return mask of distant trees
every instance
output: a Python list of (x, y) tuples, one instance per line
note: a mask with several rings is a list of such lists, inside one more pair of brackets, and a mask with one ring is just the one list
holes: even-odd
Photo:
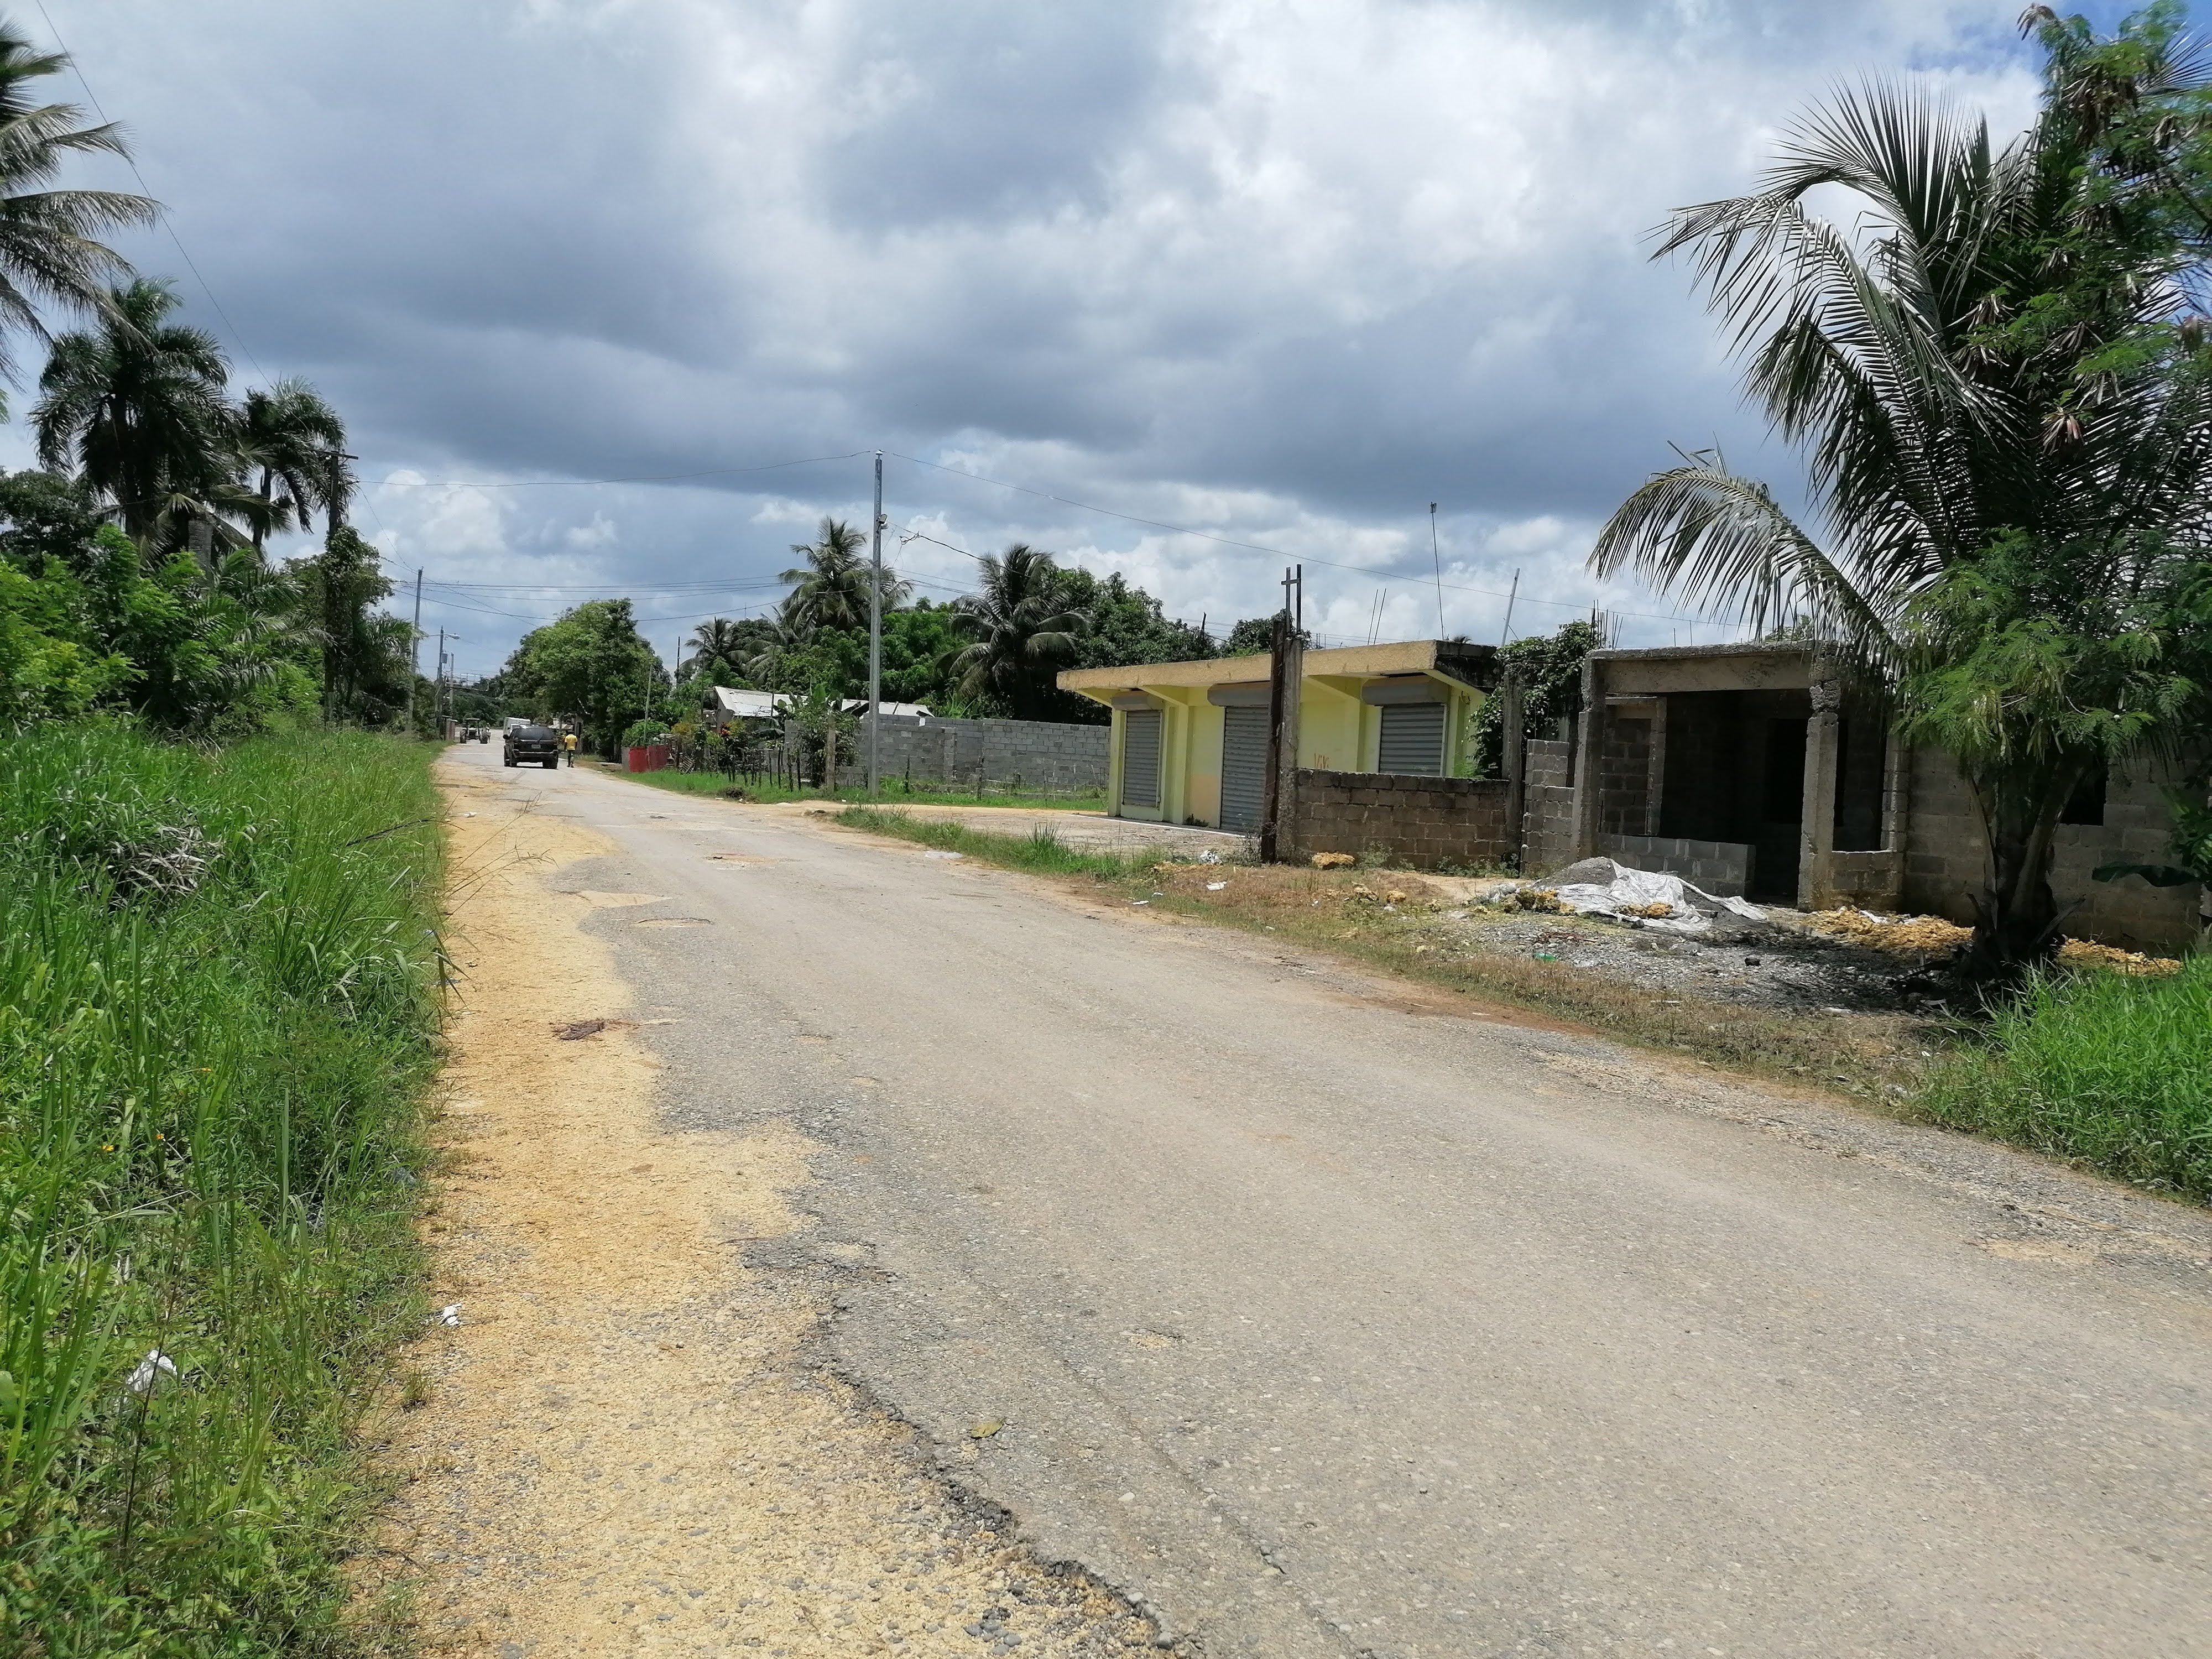
[[(38, 102), (35, 85), (66, 65), (0, 20), (0, 374), (11, 370), (9, 337), (23, 331), (52, 343), (31, 419), (44, 471), (0, 477), (0, 726), (102, 707), (127, 708), (161, 729), (219, 738), (314, 714), (382, 723), (406, 700), (410, 629), (374, 609), (390, 592), (374, 550), (343, 522), (355, 483), (337, 414), (306, 383), (294, 379), (231, 401), (227, 362), (212, 335), (174, 319), (178, 300), (165, 283), (134, 276), (101, 235), (155, 217), (155, 204), (135, 195), (50, 188), (64, 163), (76, 155), (128, 153), (116, 127), (85, 127), (73, 106)], [(327, 531), (322, 550), (272, 570), (260, 556), (269, 534), (310, 528), (319, 513)], [(85, 326), (50, 336), (45, 307), (91, 313)]]
[(622, 733), (645, 713), (647, 687), (658, 690), (666, 682), (660, 662), (637, 628), (630, 600), (587, 601), (524, 637), (501, 672), (502, 685), (514, 700), (541, 716), (573, 718), (580, 723), (585, 742), (610, 753)]
[[(786, 623), (802, 634), (817, 629), (847, 629), (868, 626), (872, 571), (869, 537), (847, 522), (825, 514), (814, 543), (793, 544), (791, 550), (803, 556), (803, 563), (783, 572), (778, 579), (794, 585), (783, 606)], [(903, 604), (911, 592), (911, 586), (886, 568), (882, 592), (882, 609), (887, 612)]]
[(958, 602), (955, 609), (955, 629), (968, 641), (947, 665), (954, 690), (960, 696), (995, 705), (1016, 719), (1042, 718), (1060, 669), (1072, 663), (1091, 617), (1070, 605), (1071, 585), (1050, 556), (1024, 544), (1014, 543), (1000, 555), (982, 557), (979, 590)]
[(40, 463), (50, 470), (73, 471), (110, 506), (128, 535), (167, 547), (180, 544), (195, 520), (207, 526), (212, 543), (228, 546), (240, 538), (228, 520), (242, 505), (225, 358), (212, 336), (202, 329), (167, 320), (179, 303), (167, 283), (140, 278), (112, 290), (96, 326), (59, 337), (40, 381), (40, 398), (31, 413)]
[[(1590, 557), (1600, 574), (1627, 572), (1767, 628), (1796, 619), (1894, 693), (1903, 728), (1957, 757), (1988, 828), (1990, 855), (1969, 960), (1983, 975), (2003, 980), (2057, 950), (2060, 917), (2049, 880), (2053, 830), (2083, 778), (2203, 729), (2212, 656), (2212, 351), (2197, 300), (2212, 245), (2212, 90), (2177, 5), (2154, 4), (2106, 40), (2039, 6), (2029, 15), (2046, 53), (2042, 109), (2030, 131), (1999, 151), (1985, 131), (1917, 90), (1877, 84), (1838, 94), (1796, 125), (1757, 192), (1680, 211), (1662, 250), (1689, 252), (1714, 308), (1747, 353), (1747, 387), (1782, 434), (1805, 447), (1823, 538), (1796, 524), (1766, 489), (1708, 453), (1655, 476), (1615, 512)], [(1848, 222), (1808, 212), (1807, 193), (1840, 185), (1856, 198)]]
[(314, 514), (325, 514), (326, 532), (336, 532), (350, 499), (354, 481), (346, 453), (344, 424), (331, 406), (304, 380), (289, 377), (269, 388), (249, 390), (242, 402), (232, 434), (238, 462), (257, 487), (258, 506), (250, 510), (252, 546), (259, 551), (266, 536), (289, 529), (311, 530)]

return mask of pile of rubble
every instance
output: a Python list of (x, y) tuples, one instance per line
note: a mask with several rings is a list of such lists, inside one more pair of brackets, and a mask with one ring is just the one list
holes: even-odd
[(1729, 934), (1772, 927), (1766, 912), (1740, 897), (1713, 896), (1670, 873), (1637, 870), (1601, 856), (1577, 862), (1545, 880), (1504, 884), (1489, 891), (1481, 902), (1498, 908), (1595, 916), (1661, 932), (1692, 935), (1711, 933), (1717, 927)]

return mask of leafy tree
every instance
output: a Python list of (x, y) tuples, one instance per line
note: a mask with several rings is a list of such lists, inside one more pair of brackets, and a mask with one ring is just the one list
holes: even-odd
[[(791, 550), (801, 556), (805, 562), (783, 572), (779, 579), (795, 585), (786, 605), (791, 624), (799, 629), (865, 627), (868, 624), (872, 569), (868, 537), (848, 522), (824, 515), (815, 543), (793, 544)], [(880, 607), (885, 614), (897, 608), (911, 592), (911, 586), (887, 568), (884, 574)]]
[(1273, 632), (1279, 612), (1263, 617), (1240, 620), (1231, 630), (1221, 647), (1221, 654), (1225, 657), (1271, 653), (1273, 647)]
[(659, 659), (636, 629), (631, 600), (590, 600), (525, 637), (501, 672), (520, 699), (540, 717), (567, 716), (578, 720), (586, 744), (610, 754), (622, 731), (645, 714), (646, 688), (665, 683)]
[(179, 302), (166, 283), (142, 278), (111, 292), (109, 307), (94, 331), (71, 332), (58, 338), (40, 381), (41, 397), (32, 415), (41, 465), (53, 471), (76, 470), (112, 510), (132, 539), (167, 548), (179, 544), (185, 526), (197, 520), (227, 544), (240, 539), (224, 516), (253, 506), (236, 481), (235, 422), (226, 396), (228, 365), (213, 337), (202, 329), (164, 320)]
[[(1802, 617), (1839, 657), (1894, 687), (1903, 730), (1957, 756), (1990, 836), (1969, 966), (2001, 980), (2056, 951), (2060, 916), (2048, 880), (2053, 829), (2081, 780), (2180, 738), (2202, 708), (2203, 512), (2212, 463), (2212, 364), (2190, 295), (2205, 247), (2207, 88), (2175, 5), (2156, 4), (2101, 40), (2078, 20), (2034, 17), (2047, 58), (2041, 114), (2030, 131), (2006, 148), (1924, 94), (1879, 83), (1838, 95), (1795, 127), (1759, 191), (1678, 213), (1661, 251), (1690, 250), (1713, 306), (1748, 353), (1747, 388), (1785, 436), (1803, 447), (1826, 545), (1792, 520), (1765, 488), (1708, 453), (1653, 477), (1617, 511), (1591, 554), (1600, 574), (1626, 571), (1765, 627)], [(1814, 216), (1803, 198), (1820, 185), (1841, 185), (1856, 197), (1855, 231)]]
[(412, 629), (403, 619), (375, 613), (373, 608), (393, 592), (393, 584), (382, 572), (378, 550), (343, 523), (329, 532), (320, 555), (293, 562), (290, 571), (320, 659), (323, 708), (327, 719), (349, 718), (380, 726), (405, 705)]
[[(48, 187), (71, 156), (101, 153), (127, 157), (129, 146), (116, 125), (80, 126), (82, 112), (72, 104), (40, 104), (36, 83), (69, 66), (66, 55), (40, 52), (9, 22), (0, 19), (0, 328), (22, 330), (44, 341), (48, 336), (40, 312), (42, 303), (98, 313), (108, 305), (106, 284), (129, 271), (128, 264), (100, 240), (105, 234), (153, 222), (158, 205), (146, 198), (114, 192)], [(0, 333), (0, 376), (12, 376), (15, 366)]]
[[(1582, 666), (1589, 653), (1602, 647), (1602, 635), (1592, 623), (1578, 621), (1566, 623), (1551, 635), (1527, 635), (1507, 645), (1500, 654), (1501, 671), (1516, 676), (1522, 687), (1523, 731), (1532, 737), (1542, 738), (1554, 723), (1573, 714), (1578, 702)], [(1498, 696), (1485, 696), (1471, 719), (1471, 777), (1494, 778), (1503, 775), (1503, 702)]]
[(249, 516), (252, 544), (258, 551), (267, 534), (292, 528), (308, 529), (314, 512), (327, 514), (329, 530), (335, 531), (349, 495), (351, 477), (344, 449), (346, 434), (341, 419), (327, 402), (305, 380), (292, 377), (265, 390), (250, 389), (243, 401), (234, 435), (237, 462), (249, 474), (258, 473), (258, 506)]
[(1048, 554), (1016, 542), (1002, 554), (981, 559), (981, 590), (958, 602), (956, 627), (969, 641), (952, 660), (953, 688), (964, 697), (989, 702), (1015, 719), (1042, 719), (1054, 691), (1056, 672), (1073, 662), (1091, 619), (1069, 604), (1073, 585)]

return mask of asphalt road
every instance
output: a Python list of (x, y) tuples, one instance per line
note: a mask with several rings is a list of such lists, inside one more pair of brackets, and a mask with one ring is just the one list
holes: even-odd
[(513, 774), (518, 793), (612, 836), (623, 854), (562, 872), (562, 885), (665, 896), (594, 914), (656, 1024), (665, 1109), (679, 1125), (791, 1120), (823, 1144), (809, 1234), (754, 1264), (828, 1287), (837, 1310), (823, 1353), (939, 1441), (950, 1478), (1010, 1510), (1046, 1557), (1079, 1561), (1141, 1601), (1188, 1650), (1223, 1659), (1365, 1655), (2177, 1656), (2212, 1654), (2212, 1231), (2203, 1216), (1994, 1148), (1734, 1085), (1596, 1041), (1422, 996), (1301, 951), (1066, 898), (1014, 876), (807, 823), (567, 770)]

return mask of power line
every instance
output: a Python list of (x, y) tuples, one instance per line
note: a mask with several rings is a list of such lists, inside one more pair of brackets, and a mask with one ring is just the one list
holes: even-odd
[[(243, 334), (232, 321), (165, 213), (161, 216), (161, 225), (231, 335), (241, 353), (265, 383), (272, 380), (255, 359)], [(41, 15), (103, 125), (111, 124), (76, 54), (70, 51), (43, 0), (35, 0)], [(141, 171), (134, 156), (126, 150), (122, 157), (148, 198), (153, 198), (152, 189)]]
[[(1279, 549), (1225, 537), (1188, 526), (1124, 513), (896, 452), (886, 451), (889, 455), (921, 466), (1108, 517), (1239, 549), (1397, 581), (1419, 583), (1419, 577), (1380, 568), (1360, 566), (1304, 555), (1291, 555)], [(1589, 609), (1589, 601), (1553, 601), (1532, 597), (1522, 601), (1579, 611)], [(1509, 598), (1505, 593), (1462, 584), (1439, 584), (1439, 587), (1497, 599)], [(1688, 613), (1650, 613), (1618, 611), (1613, 614), (1658, 620), (1688, 621)]]
[(857, 458), (875, 453), (865, 450), (838, 454), (802, 458), (754, 465), (716, 468), (678, 473), (597, 478), (545, 478), (508, 481), (410, 480), (387, 480), (380, 487), (398, 489), (416, 488), (466, 489), (486, 490), (543, 487), (582, 487), (616, 484), (681, 482), (697, 478), (749, 474)]

